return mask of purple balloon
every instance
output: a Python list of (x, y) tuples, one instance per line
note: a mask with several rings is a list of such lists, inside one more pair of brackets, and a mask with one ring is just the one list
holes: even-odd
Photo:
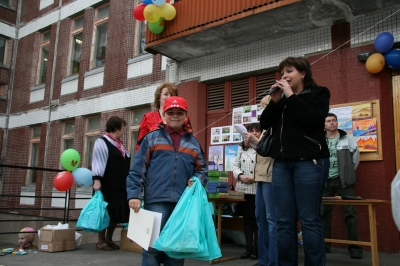
[(399, 70), (400, 68), (400, 49), (393, 49), (388, 52), (384, 54), (385, 60), (386, 65), (391, 68), (397, 70)]
[(382, 53), (382, 54), (385, 53), (391, 49), (394, 43), (394, 38), (392, 34), (388, 32), (382, 32), (376, 37), (374, 42), (374, 46), (377, 52)]

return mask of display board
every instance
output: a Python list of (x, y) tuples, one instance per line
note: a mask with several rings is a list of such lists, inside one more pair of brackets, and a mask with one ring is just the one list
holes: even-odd
[(346, 131), (346, 133), (354, 136), (355, 141), (356, 141), (360, 151), (360, 160), (364, 161), (383, 160), (381, 135), (380, 112), (379, 100), (374, 100), (370, 101), (366, 101), (332, 105), (330, 107), (330, 112), (335, 114), (338, 118), (339, 129)]

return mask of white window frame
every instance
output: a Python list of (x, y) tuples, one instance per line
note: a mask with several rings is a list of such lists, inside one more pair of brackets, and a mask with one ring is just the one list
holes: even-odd
[[(100, 19), (95, 19), (97, 18), (99, 9), (100, 9), (110, 4), (108, 3), (106, 4), (101, 6), (97, 8), (96, 7), (94, 19), (95, 18), (93, 30), (92, 46), (92, 50), (90, 56), (90, 64), (91, 68), (103, 67), (105, 65), (100, 66), (96, 66), (96, 61), (95, 63), (96, 58), (95, 54), (97, 50), (97, 28), (101, 25), (109, 22), (109, 15)], [(107, 35), (108, 33), (108, 24), (107, 26)], [(106, 54), (106, 50), (105, 49), (104, 54)], [(105, 47), (107, 47), (107, 42), (106, 45)]]
[[(79, 34), (83, 34), (83, 26), (76, 29), (75, 28), (75, 21), (79, 19), (84, 17), (82, 16), (78, 16), (80, 17), (76, 17), (71, 24), (71, 35), (69, 49), (69, 54), (68, 58), (69, 58), (67, 65), (67, 71), (66, 75), (68, 76), (70, 75), (74, 75), (79, 73), (79, 70), (77, 73), (73, 73), (72, 68), (73, 64), (72, 63), (72, 58), (74, 54), (74, 36), (75, 36)], [(82, 57), (82, 52), (81, 55)]]
[[(35, 129), (40, 128), (40, 132), (41, 130), (41, 125), (38, 125), (36, 126), (31, 127), (30, 132), (30, 141), (29, 158), (28, 163), (29, 161), (29, 167), (37, 167), (38, 165), (40, 145), (40, 133), (39, 136), (34, 136)], [(35, 185), (37, 180), (34, 181), (36, 182), (32, 182), (32, 176), (34, 173), (34, 171), (37, 175), (37, 170), (29, 170), (27, 171), (26, 184), (29, 185)], [(37, 156), (36, 161), (33, 166), (32, 164), (34, 148), (34, 145), (38, 145), (38, 148), (36, 156)]]
[[(131, 166), (136, 152), (135, 151), (137, 140), (139, 129), (139, 128), (141, 121), (134, 121), (135, 113), (136, 112), (141, 111), (141, 113), (151, 112), (151, 107), (149, 104), (148, 106), (134, 109), (130, 111), (130, 115), (129, 124), (130, 124), (129, 131), (129, 135), (128, 148), (131, 154)], [(131, 137), (134, 135), (135, 138)]]
[(4, 65), (6, 65), (7, 57), (8, 41), (9, 40), (5, 37), (0, 35), (0, 39), (4, 39), (4, 51), (2, 57), (3, 55), (3, 61), (0, 60), (0, 65), (6, 66)]
[[(91, 137), (100, 137), (101, 135), (101, 128), (100, 130), (101, 124), (101, 116), (99, 115), (95, 116), (91, 116), (86, 118), (85, 123), (85, 132), (84, 149), (83, 154), (84, 160), (81, 160), (82, 167), (85, 167), (91, 170), (91, 161), (93, 150), (92, 148), (89, 152), (91, 154), (87, 154), (88, 147), (86, 146), (89, 145), (88, 138)], [(89, 120), (93, 118), (100, 118), (100, 124), (98, 129), (92, 130), (88, 130)]]
[[(49, 36), (49, 40), (44, 40), (44, 38), (45, 34), (50, 33), (50, 31), (46, 31), (41, 34), (40, 41), (40, 45), (38, 63), (37, 70), (36, 85), (45, 84), (45, 80), (44, 82), (40, 82), (43, 64), (42, 59), (43, 48), (48, 47), (50, 51), (50, 38)], [(46, 64), (46, 70), (45, 70), (47, 73), (47, 66)], [(44, 61), (46, 61), (45, 59)]]
[[(146, 46), (145, 45), (145, 40), (147, 27), (146, 25), (147, 21), (137, 21), (136, 19), (135, 32), (135, 36), (134, 51), (134, 55), (137, 56), (143, 55), (148, 53), (144, 50), (144, 47), (143, 47), (143, 52), (141, 48), (143, 38), (141, 36), (142, 30), (144, 30), (144, 41), (143, 46)], [(135, 6), (136, 6), (142, 2), (139, 0), (135, 0)]]

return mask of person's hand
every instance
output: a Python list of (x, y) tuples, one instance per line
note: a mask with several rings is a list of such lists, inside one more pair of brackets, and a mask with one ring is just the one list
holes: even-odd
[[(290, 97), (293, 93), (292, 89), (288, 82), (285, 80), (276, 80), (276, 81), (275, 85), (281, 89), (281, 91), (283, 91), (286, 97), (286, 98)], [(272, 99), (272, 94), (271, 97)]]
[(141, 200), (137, 199), (130, 199), (129, 202), (129, 207), (135, 211), (133, 212), (138, 212), (140, 210), (141, 206)]
[(194, 183), (195, 182), (191, 177), (188, 181), (188, 186), (191, 187)]
[(254, 182), (254, 177), (250, 176), (240, 175), (240, 181), (241, 181), (246, 184), (250, 184)]
[(251, 143), (255, 145), (258, 145), (259, 141), (259, 140), (256, 136), (251, 133), (247, 132), (244, 133), (245, 137), (245, 142), (248, 141), (246, 142)]
[(99, 190), (101, 188), (101, 184), (100, 180), (94, 180), (93, 188), (95, 192), (96, 191)]

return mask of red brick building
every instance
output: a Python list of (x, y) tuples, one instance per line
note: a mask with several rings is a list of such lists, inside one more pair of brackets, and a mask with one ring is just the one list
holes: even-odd
[[(1, 0), (0, 5), (0, 105), (0, 143), (2, 164), (61, 169), (59, 158), (64, 149), (75, 148), (81, 155), (81, 167), (90, 168), (93, 141), (104, 132), (105, 123), (111, 115), (123, 116), (129, 124), (122, 143), (133, 152), (139, 123), (144, 112), (151, 110), (154, 91), (158, 84), (166, 80), (179, 84), (179, 93), (188, 100), (189, 113), (196, 136), (206, 152), (210, 144), (210, 127), (232, 125), (231, 110), (235, 107), (258, 103), (261, 95), (279, 75), (276, 71), (279, 62), (287, 56), (306, 56), (312, 64), (313, 76), (318, 84), (328, 87), (331, 93), (331, 105), (368, 101), (379, 101), (380, 151), (373, 155), (365, 155), (357, 170), (359, 182), (355, 193), (366, 198), (390, 199), (390, 184), (400, 166), (399, 117), (400, 102), (398, 98), (400, 87), (398, 72), (387, 67), (376, 74), (370, 74), (356, 56), (365, 51), (375, 52), (373, 43), (376, 36), (383, 31), (391, 32), (395, 39), (394, 47), (399, 47), (400, 35), (400, 3), (386, 3), (379, 6), (372, 2), (337, 5), (334, 1), (317, 6), (312, 0), (241, 1), (235, 4), (228, 1), (175, 1), (176, 19), (166, 22), (164, 32), (155, 36), (132, 17), (132, 11), (139, 1), (125, 0), (31, 0), (27, 1)], [(49, 196), (60, 194), (53, 187), (54, 172), (9, 168), (1, 168), (0, 194)], [(378, 207), (377, 215), (379, 251), (392, 253), (399, 251), (399, 233), (393, 222), (390, 205)], [(21, 207), (50, 208), (64, 205), (55, 199), (9, 198), (0, 202), (1, 207)], [(358, 207), (360, 240), (369, 240), (368, 211)], [(337, 208), (334, 213), (334, 226), (333, 237), (347, 239), (341, 211)], [(52, 210), (23, 212), (29, 214), (56, 217), (62, 216), (61, 212)], [(91, 190), (74, 186), (71, 195), (90, 195)], [(77, 212), (71, 212), (70, 219), (76, 218)], [(76, 200), (76, 208), (84, 205)]]

